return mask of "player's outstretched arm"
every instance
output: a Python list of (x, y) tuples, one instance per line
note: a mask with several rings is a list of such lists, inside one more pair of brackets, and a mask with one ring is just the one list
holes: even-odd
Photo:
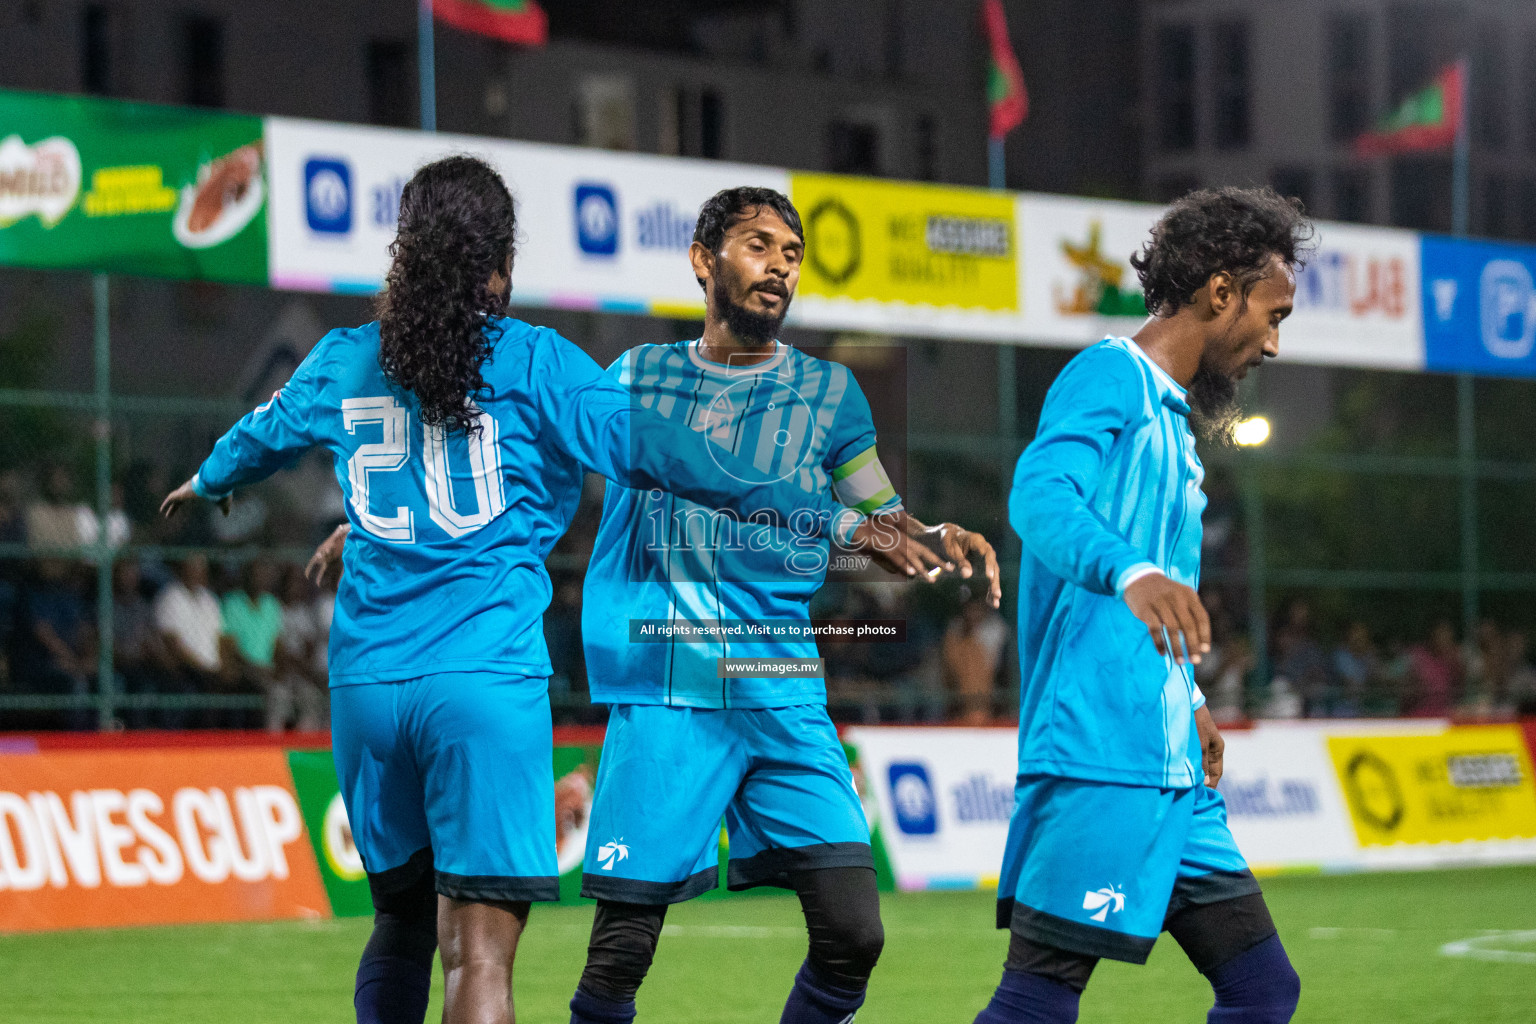
[(831, 533), (837, 523), (841, 540), (847, 540), (861, 514), (843, 508), (829, 493), (806, 490), (794, 478), (762, 482), (751, 465), (709, 442), (698, 432), (634, 404), (628, 390), (605, 374), (592, 359), (570, 342), (551, 333), (546, 336), (544, 351), (531, 364), (530, 390), (558, 444), (582, 465), (628, 488), (665, 490), (711, 509), (729, 510), (745, 518), (764, 511), (778, 515), (779, 521), (813, 535)]

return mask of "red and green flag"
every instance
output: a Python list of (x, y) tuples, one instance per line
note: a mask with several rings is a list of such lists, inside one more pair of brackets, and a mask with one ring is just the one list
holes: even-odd
[(437, 20), (460, 30), (497, 39), (504, 42), (528, 46), (543, 46), (547, 41), (548, 32), (546, 12), (533, 0), (432, 0), (433, 13)]
[(1429, 86), (1405, 98), (1398, 107), (1373, 128), (1356, 139), (1354, 148), (1358, 155), (1379, 156), (1443, 150), (1452, 146), (1463, 126), (1466, 73), (1464, 64), (1459, 62), (1444, 69)]
[(993, 140), (1001, 139), (1026, 119), (1028, 112), (1028, 98), (1020, 66), (1009, 38), (1004, 11), (1000, 0), (982, 0), (982, 17), (990, 52), (987, 89), (990, 112), (989, 134)]

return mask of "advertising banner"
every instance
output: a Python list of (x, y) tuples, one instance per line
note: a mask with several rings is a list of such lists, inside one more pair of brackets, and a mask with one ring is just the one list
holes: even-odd
[(1003, 728), (850, 728), (845, 738), (855, 748), (866, 784), (873, 790), (878, 814), (878, 828), (899, 890), (995, 888), (1014, 802), (1014, 784), (1017, 767), (1016, 730)]
[(364, 866), (354, 841), (345, 806), (340, 793), (331, 751), (289, 751), (287, 757), (305, 825), (333, 914), (338, 917), (372, 915), (373, 907)]
[(1226, 801), (1229, 826), (1240, 850), (1256, 873), (1305, 868), (1349, 867), (1355, 861), (1356, 845), (1348, 813), (1328, 754), (1325, 728), (1306, 724), (1262, 723), (1252, 730), (1225, 731), (1224, 774), (1218, 787)]
[(723, 188), (754, 184), (788, 191), (788, 173), (778, 169), (709, 161), (693, 161), (485, 138), (269, 118), (267, 126), (273, 193), (270, 258), (272, 285), (283, 289), (372, 293), (380, 287), (389, 265), (388, 246), (395, 238), (401, 190), (420, 165), (460, 152), (488, 160), (504, 176), (517, 202), (519, 247), (514, 267), (513, 304), (701, 317), (704, 298), (688, 264), (687, 253), (702, 202)]
[(802, 269), (795, 318), (806, 325), (912, 334), (930, 332), (960, 336), (1015, 336), (1018, 332), (1020, 257), (1017, 243), (1017, 196), (1003, 192), (797, 172), (791, 175), (791, 198), (802, 216), (808, 249)]
[(0, 264), (45, 268), (93, 270), (266, 285), (266, 192), (262, 121), (255, 117), (80, 97), (65, 97), (0, 90)]
[(1536, 840), (1536, 790), (1532, 781), (1531, 757), (1520, 729), (1515, 725), (1454, 727), (1440, 732), (1403, 735), (1331, 736), (1327, 742), (1361, 848), (1469, 843), (1496, 840)]
[(1491, 242), (1424, 236), (1422, 240), (1423, 277), (1422, 298), (1426, 363), (1427, 369), (1450, 372), (1459, 371), (1505, 376), (1536, 376), (1536, 249)]
[(0, 757), (0, 933), (76, 927), (324, 917), (330, 912), (283, 753), (273, 749), (60, 752)]
[(1107, 336), (1132, 334), (1147, 317), (1140, 281), (1128, 260), (1142, 247), (1163, 208), (1146, 204), (1087, 200), (1073, 197), (1026, 194), (1020, 198), (1024, 283), (1024, 333), (1030, 341), (1074, 347), (1089, 345)]
[(1288, 361), (1412, 370), (1424, 368), (1423, 324), (1420, 301), (1420, 248), (1418, 235), (1407, 231), (1320, 221), (1317, 226), (1317, 247), (1297, 276), (1296, 308), (1280, 329), (1281, 357)]

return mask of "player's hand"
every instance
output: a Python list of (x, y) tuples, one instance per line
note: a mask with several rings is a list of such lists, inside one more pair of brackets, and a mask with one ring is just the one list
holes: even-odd
[[(182, 506), (198, 500), (202, 497), (194, 490), (191, 478), (173, 491), (163, 500), (160, 511), (163, 516), (168, 518), (174, 516)], [(226, 495), (215, 502), (224, 515), (228, 516), (232, 503), (232, 496)]]
[(318, 587), (323, 587), (330, 582), (339, 582), (342, 568), (342, 558), (345, 541), (350, 531), (350, 524), (344, 523), (335, 528), (331, 535), (319, 545), (304, 569), (305, 576)]
[(1177, 664), (1199, 663), (1202, 655), (1210, 651), (1211, 633), (1209, 618), (1195, 590), (1177, 582), (1159, 572), (1149, 574), (1134, 581), (1125, 591), (1124, 600), (1130, 609), (1148, 628), (1157, 651), (1166, 656), (1171, 654)]
[(1222, 776), (1224, 768), (1224, 740), (1211, 715), (1208, 706), (1203, 705), (1194, 712), (1195, 720), (1202, 750), (1205, 785), (1210, 788), (1216, 788)]
[(946, 569), (953, 569), (955, 565), (946, 563), (917, 537), (909, 536), (904, 527), (904, 521), (899, 513), (873, 515), (866, 518), (853, 533), (851, 549), (857, 552), (868, 554), (883, 568), (890, 572), (910, 578), (920, 578), (932, 583)]
[(1001, 598), (1000, 575), (995, 550), (981, 533), (966, 530), (955, 523), (942, 523), (928, 529), (928, 533), (935, 536), (946, 556), (952, 563), (957, 564), (962, 578), (970, 578), (974, 572), (971, 562), (972, 557), (981, 557), (989, 584), (988, 591), (989, 602), (994, 609), (999, 608)]

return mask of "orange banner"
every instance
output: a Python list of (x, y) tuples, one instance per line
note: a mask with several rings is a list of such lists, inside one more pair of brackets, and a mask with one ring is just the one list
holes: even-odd
[(331, 915), (283, 752), (277, 748), (44, 753), (0, 756), (0, 933), (79, 927), (323, 917)]

